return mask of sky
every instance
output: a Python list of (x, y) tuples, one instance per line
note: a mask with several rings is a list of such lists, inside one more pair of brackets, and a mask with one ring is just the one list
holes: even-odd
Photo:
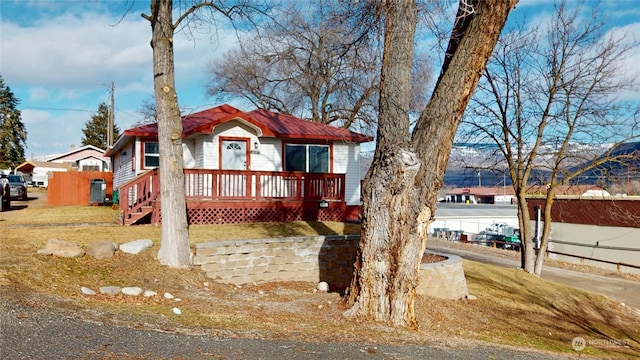
[[(109, 86), (114, 83), (115, 121), (122, 132), (143, 118), (138, 112), (144, 101), (152, 99), (153, 92), (151, 26), (140, 14), (149, 12), (149, 1), (112, 0), (0, 0), (0, 74), (20, 102), (19, 109), (28, 132), (25, 153), (26, 159), (41, 159), (45, 156), (67, 152), (73, 146), (80, 146), (85, 124), (97, 110), (100, 103), (109, 103)], [(175, 49), (176, 85), (179, 103), (183, 114), (202, 110), (222, 104), (206, 94), (207, 68), (211, 61), (219, 58), (236, 45), (234, 32), (221, 21), (216, 30), (195, 32), (191, 36), (181, 32), (175, 36)], [(621, 31), (640, 42), (640, 0), (604, 0), (600, 9), (606, 13), (607, 25), (614, 31)], [(510, 16), (510, 20), (526, 14), (532, 20), (552, 14), (553, 0), (521, 0)], [(640, 74), (640, 47), (628, 61), (630, 71)], [(228, 102), (244, 110), (251, 110), (243, 100)], [(575, 0), (568, 0), (569, 5), (583, 4)], [(584, 6), (594, 5), (590, 0)]]

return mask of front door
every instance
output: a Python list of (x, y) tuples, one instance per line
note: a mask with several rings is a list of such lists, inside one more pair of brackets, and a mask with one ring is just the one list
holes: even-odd
[(247, 170), (247, 141), (239, 140), (222, 140), (222, 155), (221, 170)]
[[(243, 140), (222, 140), (221, 149), (221, 170), (248, 170), (247, 157), (247, 141)], [(219, 179), (220, 191), (220, 196), (235, 197), (245, 197), (247, 193), (246, 189), (247, 179), (245, 173), (223, 173)]]

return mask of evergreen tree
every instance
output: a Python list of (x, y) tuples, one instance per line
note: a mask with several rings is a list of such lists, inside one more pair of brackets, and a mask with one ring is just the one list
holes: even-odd
[[(92, 115), (91, 120), (87, 121), (83, 130), (84, 137), (82, 139), (82, 146), (89, 145), (95, 146), (101, 149), (108, 149), (108, 135), (109, 113), (108, 106), (104, 103), (100, 103), (97, 114)], [(113, 134), (113, 142), (119, 137), (119, 128), (114, 123)]]
[(12, 169), (25, 161), (25, 157), (24, 152), (27, 135), (27, 131), (21, 119), (21, 112), (16, 108), (20, 102), (14, 95), (9, 86), (5, 84), (4, 79), (0, 75), (0, 169)]

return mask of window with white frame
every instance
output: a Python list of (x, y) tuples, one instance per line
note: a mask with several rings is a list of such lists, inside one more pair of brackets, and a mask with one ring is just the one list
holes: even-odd
[(144, 168), (154, 168), (159, 167), (159, 147), (157, 142), (144, 142)]
[(329, 146), (325, 145), (285, 144), (285, 171), (301, 171), (311, 173), (329, 173)]

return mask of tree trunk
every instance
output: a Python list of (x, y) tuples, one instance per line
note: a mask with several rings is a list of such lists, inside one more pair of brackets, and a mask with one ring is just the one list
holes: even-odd
[(543, 226), (540, 242), (540, 246), (539, 250), (535, 259), (535, 264), (533, 273), (538, 276), (541, 276), (542, 269), (551, 233), (551, 225), (552, 221), (551, 214), (551, 210), (553, 202), (554, 194), (553, 188), (548, 191), (545, 202), (545, 206), (542, 210), (543, 218), (542, 216)]
[(407, 139), (409, 133), (408, 110), (408, 88), (410, 81), (410, 63), (416, 19), (416, 7), (414, 2), (396, 0), (386, 2), (385, 45), (381, 80), (380, 109), (376, 150), (372, 167), (366, 177), (363, 193), (363, 222), (360, 246), (347, 301), (351, 308), (346, 315), (358, 315), (377, 320), (388, 321), (394, 325), (413, 327), (417, 324), (414, 313), (415, 291), (420, 263), (426, 246), (428, 229), (435, 210), (438, 191), (441, 187), (445, 169), (459, 122), (496, 42), (510, 10), (517, 1), (489, 0), (462, 0), (441, 74), (431, 99), (418, 121), (411, 140)]
[(154, 88), (158, 121), (158, 135), (160, 166), (160, 181), (162, 228), (160, 248), (157, 257), (162, 264), (177, 268), (188, 267), (191, 263), (191, 255), (188, 234), (183, 166), (182, 131), (182, 123), (175, 86), (174, 69), (174, 55), (173, 40), (174, 30), (172, 22), (172, 0), (151, 1), (151, 14), (153, 60), (154, 82)]
[(523, 187), (517, 191), (516, 199), (517, 199), (518, 214), (520, 233), (520, 239), (522, 243), (522, 246), (520, 250), (521, 256), (521, 268), (529, 273), (534, 273), (535, 251), (534, 241), (535, 235), (535, 229), (532, 229), (531, 225), (530, 216), (527, 203), (525, 196), (525, 191)]
[(406, 217), (412, 212), (407, 211), (413, 194), (414, 179), (420, 165), (410, 147), (409, 124), (409, 114), (410, 84), (414, 37), (417, 19), (417, 11), (415, 2), (403, 0), (386, 1), (385, 32), (383, 62), (381, 75), (379, 117), (375, 153), (371, 168), (365, 179), (363, 191), (363, 223), (358, 257), (355, 266), (354, 277), (346, 301), (352, 308), (346, 315), (359, 315), (379, 321), (389, 321), (396, 325), (416, 326), (413, 305), (417, 274), (416, 266), (424, 250), (409, 244), (412, 219)]

